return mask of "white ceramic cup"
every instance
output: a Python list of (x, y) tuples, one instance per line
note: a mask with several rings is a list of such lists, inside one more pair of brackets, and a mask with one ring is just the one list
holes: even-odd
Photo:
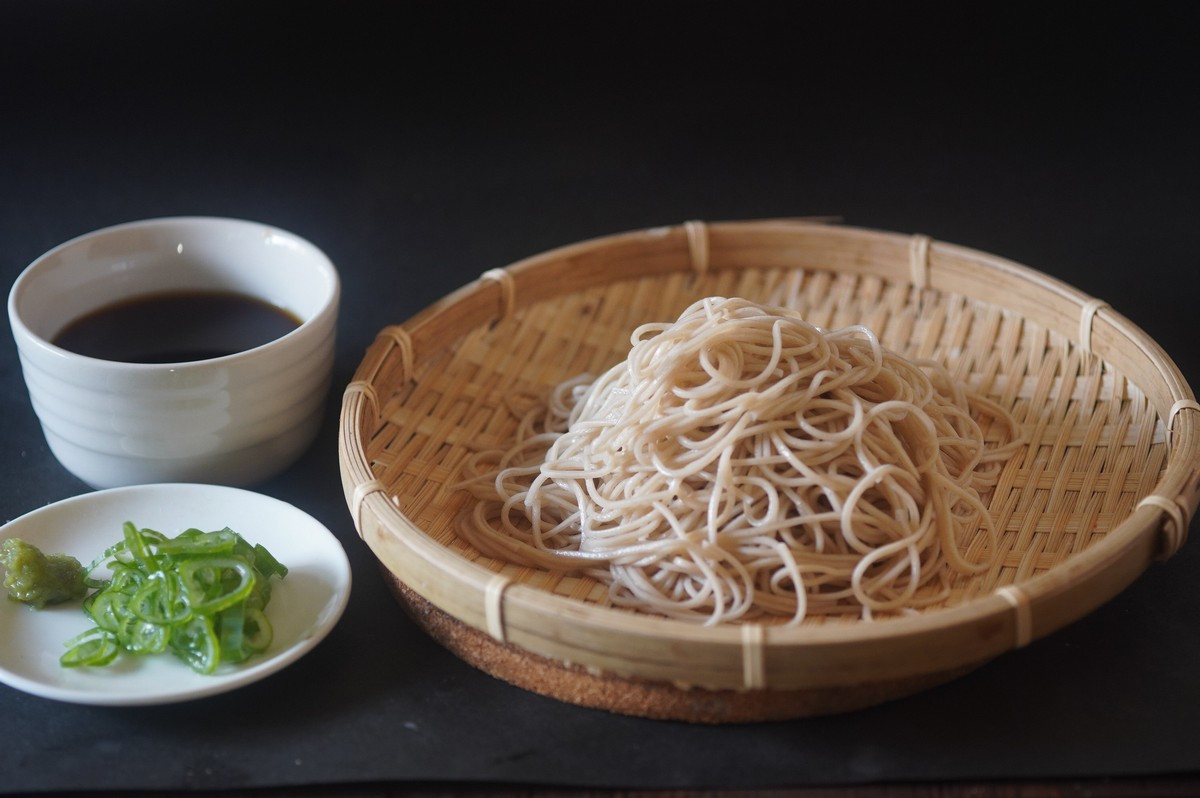
[[(52, 452), (67, 469), (95, 488), (154, 482), (197, 482), (243, 486), (266, 480), (294, 462), (313, 443), (330, 387), (340, 287), (336, 268), (318, 248), (293, 234), (262, 224), (234, 219), (183, 217), (132, 222), (89, 233), (56, 247), (30, 264), (11, 287), (8, 304), (9, 317), (31, 401)], [(156, 364), (118, 362), (79, 355), (51, 343), (67, 324), (102, 307), (143, 295), (188, 291), (232, 291), (276, 305), (302, 322), (296, 329), (261, 346), (209, 360)]]

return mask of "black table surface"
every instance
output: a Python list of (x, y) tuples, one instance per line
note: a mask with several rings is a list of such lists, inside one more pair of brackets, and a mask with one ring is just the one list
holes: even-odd
[[(445, 787), (704, 790), (1133, 780), (1136, 784), (1191, 784), (1200, 768), (1200, 545), (1193, 542), (1087, 618), (938, 689), (853, 714), (781, 723), (712, 727), (628, 718), (570, 706), (514, 688), (462, 663), (423, 635), (400, 611), (353, 526), (340, 489), (336, 435), (340, 393), (378, 329), (404, 319), (488, 269), (582, 238), (685, 221), (836, 215), (848, 224), (926, 235), (1013, 258), (1105, 300), (1158, 340), (1193, 385), (1200, 374), (1195, 318), (1200, 219), (1195, 17), (1181, 5), (1123, 4), (1078, 14), (1050, 4), (517, 3), (433, 4), (4, 1), (0, 3), (0, 280), (8, 286), (31, 260), (61, 241), (108, 224), (169, 215), (225, 215), (273, 224), (311, 239), (337, 263), (345, 285), (332, 393), (319, 440), (293, 468), (255, 489), (301, 507), (337, 534), (352, 562), (355, 586), (344, 618), (322, 645), (283, 672), (232, 693), (167, 707), (100, 708), (49, 701), (0, 685), (0, 792), (279, 790)], [(0, 512), (5, 520), (88, 490), (50, 455), (30, 405), (11, 336), (0, 340)]]

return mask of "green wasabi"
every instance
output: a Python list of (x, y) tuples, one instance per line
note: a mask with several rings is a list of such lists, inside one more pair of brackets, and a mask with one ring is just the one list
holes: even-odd
[(10, 598), (39, 609), (47, 605), (82, 599), (86, 594), (88, 589), (85, 583), (85, 570), (77, 559), (64, 554), (47, 555), (35, 546), (17, 538), (10, 538), (0, 544), (0, 566), (5, 572), (3, 584)]

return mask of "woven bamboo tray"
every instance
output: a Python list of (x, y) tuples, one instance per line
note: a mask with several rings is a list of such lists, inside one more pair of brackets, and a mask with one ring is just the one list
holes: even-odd
[[(472, 664), (524, 688), (574, 703), (634, 715), (702, 722), (767, 720), (845, 711), (919, 691), (1055, 631), (1112, 598), (1153, 563), (1179, 550), (1200, 495), (1200, 406), (1176, 367), (1153, 341), (1109, 306), (1043, 274), (1005, 259), (927, 238), (797, 220), (678, 225), (609, 236), (561, 248), (485, 274), (404, 323), (382, 329), (344, 393), (339, 450), (345, 495), (357, 529), (382, 565), (404, 607), (436, 639)], [(510, 441), (518, 419), (509, 407), (513, 396), (539, 396), (563, 379), (585, 371), (597, 373), (625, 357), (631, 330), (641, 322), (671, 320), (692, 301), (711, 294), (796, 306), (811, 323), (827, 328), (865, 323), (895, 352), (942, 360), (957, 377), (1011, 410), (1028, 444), (1007, 465), (989, 503), (1001, 535), (997, 566), (980, 575), (958, 578), (948, 601), (912, 616), (873, 621), (807, 621), (798, 627), (752, 624), (706, 627), (605, 606), (605, 590), (586, 578), (558, 576), (485, 558), (455, 536), (455, 519), (471, 497), (452, 487), (468, 454)]]

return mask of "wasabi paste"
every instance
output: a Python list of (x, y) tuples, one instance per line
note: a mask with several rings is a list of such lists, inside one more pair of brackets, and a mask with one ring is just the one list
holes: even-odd
[(17, 538), (10, 538), (0, 544), (0, 569), (4, 570), (3, 584), (10, 598), (39, 609), (47, 605), (82, 599), (87, 592), (84, 569), (78, 560), (65, 554), (46, 555), (35, 546)]

